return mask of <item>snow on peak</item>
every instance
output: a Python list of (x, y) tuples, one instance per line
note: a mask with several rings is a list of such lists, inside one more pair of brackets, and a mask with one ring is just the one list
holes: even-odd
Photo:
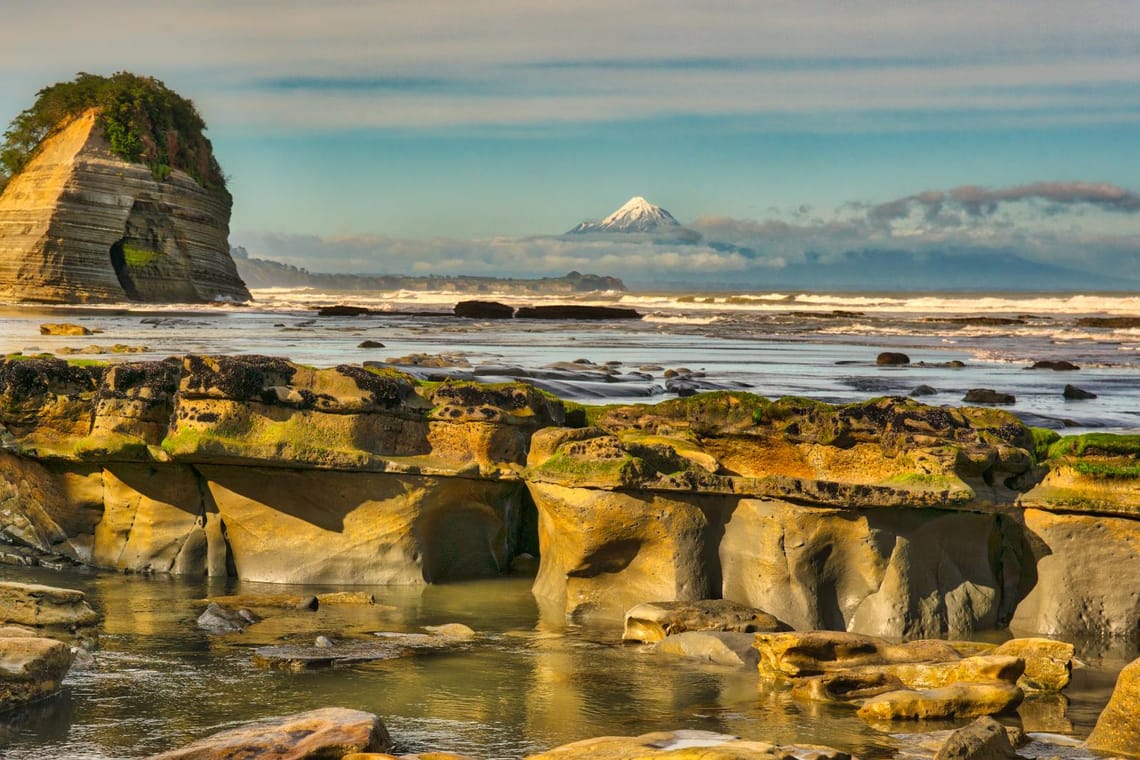
[(679, 227), (677, 220), (666, 210), (651, 203), (641, 196), (635, 196), (600, 222), (584, 222), (570, 231), (575, 233), (590, 232), (652, 232), (664, 228)]

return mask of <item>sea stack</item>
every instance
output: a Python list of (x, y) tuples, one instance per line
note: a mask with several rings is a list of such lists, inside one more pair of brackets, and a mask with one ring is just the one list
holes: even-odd
[[(84, 89), (84, 107), (62, 113), (55, 124), (42, 123), (51, 109), (28, 109), (13, 122), (13, 128), (39, 118), (39, 127), (27, 131), (34, 137), (14, 146), (12, 136), (4, 147), (8, 180), (0, 197), (0, 300), (51, 303), (140, 302), (153, 303), (244, 301), (251, 297), (230, 256), (228, 240), (231, 200), (194, 107), (153, 79), (119, 73), (109, 78), (80, 75), (77, 80), (41, 90), (37, 107), (58, 88)], [(126, 120), (107, 118), (100, 98), (111, 86), (125, 87), (129, 93), (155, 93), (169, 99), (168, 111), (156, 111), (144, 97), (131, 104), (136, 108)], [(23, 158), (11, 160), (15, 147), (24, 150)]]

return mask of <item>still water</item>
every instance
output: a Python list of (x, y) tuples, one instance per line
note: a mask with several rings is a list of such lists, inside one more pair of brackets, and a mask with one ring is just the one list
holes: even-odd
[[(14, 714), (0, 716), (0, 757), (42, 760), (128, 758), (164, 751), (241, 722), (328, 706), (366, 710), (381, 715), (400, 752), (444, 750), (485, 758), (514, 758), (584, 738), (686, 728), (712, 730), (764, 741), (827, 744), (866, 758), (891, 757), (906, 740), (866, 725), (850, 709), (793, 701), (788, 690), (762, 685), (755, 672), (667, 658), (639, 645), (622, 645), (619, 624), (581, 627), (543, 618), (530, 591), (531, 579), (514, 577), (423, 587), (368, 587), (374, 605), (325, 605), (317, 611), (279, 610), (240, 634), (209, 635), (194, 624), (207, 596), (234, 593), (319, 593), (340, 589), (92, 573), (57, 573), (41, 569), (0, 567), (0, 578), (79, 588), (106, 618), (93, 662), (72, 670), (61, 696)], [(276, 643), (311, 644), (318, 634), (342, 641), (386, 631), (421, 632), (422, 626), (461, 622), (478, 631), (477, 638), (440, 652), (358, 666), (293, 673), (262, 669), (251, 663), (252, 647)], [(1076, 671), (1067, 695), (1027, 702), (1020, 712), (1026, 730), (1087, 735), (1109, 696), (1116, 673), (1135, 652), (1085, 647), (1080, 653), (1090, 667)]]

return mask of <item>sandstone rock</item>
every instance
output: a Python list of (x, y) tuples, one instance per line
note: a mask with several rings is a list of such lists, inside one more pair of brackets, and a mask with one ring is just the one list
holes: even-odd
[(753, 645), (753, 636), (747, 633), (720, 631), (690, 631), (672, 634), (656, 643), (653, 650), (659, 653), (710, 662), (722, 665), (745, 668), (756, 668), (758, 661), (758, 654)]
[(936, 753), (934, 760), (1017, 760), (1017, 755), (1002, 724), (988, 717), (981, 717), (970, 724), (954, 731)]
[(865, 720), (939, 720), (977, 717), (998, 714), (1012, 710), (1022, 701), (1023, 693), (1019, 688), (1006, 682), (961, 682), (945, 687), (921, 691), (905, 690), (886, 693), (866, 700), (856, 713)]
[(27, 626), (37, 629), (52, 628), (76, 631), (99, 623), (100, 617), (85, 601), (85, 596), (82, 591), (40, 585), (9, 582), (0, 582), (0, 622), (4, 622)]
[(910, 357), (904, 353), (896, 352), (880, 352), (876, 358), (876, 364), (881, 365), (905, 365), (910, 363)]
[[(1011, 684), (1017, 684), (1025, 669), (1024, 661), (1014, 656), (993, 654), (973, 656), (947, 662), (932, 662), (888, 663), (875, 666), (873, 670), (898, 677), (908, 689), (934, 689), (964, 682), (999, 681)], [(934, 651), (937, 657), (937, 646)]]
[[(986, 514), (908, 509), (829, 510), (793, 505), (773, 500), (741, 499), (725, 526), (719, 549), (723, 596), (767, 611), (798, 630), (825, 629), (854, 630), (870, 635), (898, 637), (941, 637), (997, 628), (1008, 622), (1019, 596), (1015, 582), (1022, 568), (1010, 540), (1014, 529), (1006, 518)], [(991, 548), (1004, 547), (998, 555)]]
[(1027, 545), (1025, 552), (1033, 572), (1023, 582), (1027, 588), (1010, 624), (1013, 629), (1066, 639), (1109, 637), (1135, 641), (1140, 640), (1140, 599), (1131, 583), (1121, 583), (1119, 579), (1140, 577), (1140, 525), (1137, 520), (1124, 517), (1054, 513), (1036, 509), (1025, 509), (1023, 515)]
[(1140, 757), (1140, 658), (1125, 667), (1120, 673), (1108, 704), (1100, 715), (1094, 728), (1087, 741), (1087, 746), (1100, 752), (1125, 754), (1130, 757)]
[(460, 639), (468, 639), (476, 637), (476, 632), (470, 627), (460, 623), (451, 623), (431, 626), (424, 626), (424, 630), (435, 635), (449, 638)]
[(956, 650), (946, 642), (927, 640), (892, 645), (880, 638), (847, 632), (818, 630), (814, 631), (756, 634), (754, 645), (760, 654), (759, 671), (762, 678), (776, 679), (818, 675), (830, 672), (870, 666), (880, 667), (886, 664), (949, 662), (957, 664), (961, 659)]
[(31, 627), (16, 625), (2, 625), (0, 628), (0, 638), (18, 638), (37, 637), (37, 631)]
[(498, 302), (472, 300), (458, 302), (454, 308), (455, 317), (479, 319), (510, 319), (514, 317), (515, 308)]
[(1066, 384), (1062, 394), (1064, 398), (1071, 400), (1088, 400), (1097, 398), (1097, 394), (1091, 392), (1070, 384)]
[(538, 509), (540, 554), (543, 559), (533, 588), (536, 596), (564, 610), (572, 618), (600, 616), (615, 618), (647, 599), (690, 601), (711, 597), (711, 578), (704, 558), (713, 545), (708, 513), (718, 510), (716, 497), (689, 496), (675, 499), (663, 494), (639, 494), (566, 487), (543, 483), (529, 483), (529, 489)]
[(684, 760), (792, 760), (852, 760), (848, 753), (822, 746), (810, 745), (779, 746), (764, 742), (747, 740), (734, 736), (699, 730), (658, 731), (635, 737), (603, 737), (579, 741), (530, 756), (525, 760), (638, 760), (656, 757)]
[(966, 403), (973, 403), (1003, 405), (1011, 405), (1015, 403), (1016, 399), (1014, 395), (989, 389), (981, 388), (968, 390), (963, 398)]
[(792, 689), (793, 696), (799, 699), (822, 702), (849, 702), (862, 700), (882, 694), (907, 689), (904, 683), (896, 676), (873, 669), (866, 668), (857, 670), (843, 671), (817, 676), (796, 679)]
[(62, 680), (73, 662), (72, 650), (67, 644), (53, 639), (33, 637), (0, 637), (0, 714), (59, 692)]
[(639, 604), (626, 612), (622, 639), (627, 641), (656, 642), (674, 634), (690, 631), (723, 631), (751, 633), (788, 630), (787, 626), (769, 614), (728, 600), (719, 599), (687, 602), (656, 602)]
[(340, 708), (325, 708), (263, 721), (220, 732), (179, 749), (153, 756), (151, 760), (233, 760), (256, 757), (260, 760), (288, 760), (292, 758), (340, 758), (350, 753), (388, 750), (392, 743), (385, 727), (377, 716), (365, 712)]
[(84, 326), (72, 323), (46, 323), (39, 326), (39, 331), (41, 335), (73, 336), (86, 336), (92, 334), (92, 330)]
[(1017, 638), (1003, 643), (994, 651), (994, 655), (1008, 655), (1022, 659), (1025, 664), (1025, 672), (1017, 683), (1024, 691), (1061, 691), (1070, 683), (1072, 665), (1075, 649), (1073, 645), (1065, 642), (1041, 638)]
[[(112, 154), (97, 122), (98, 112), (91, 109), (46, 139), (26, 168), (10, 181), (0, 196), (0, 297), (6, 299), (72, 303), (122, 301), (173, 302), (202, 302), (223, 299), (245, 301), (250, 297), (229, 255), (227, 239), (231, 200), (227, 192), (202, 189), (191, 177), (177, 170), (160, 182), (146, 165), (127, 162)], [(142, 251), (129, 257), (126, 250)]]

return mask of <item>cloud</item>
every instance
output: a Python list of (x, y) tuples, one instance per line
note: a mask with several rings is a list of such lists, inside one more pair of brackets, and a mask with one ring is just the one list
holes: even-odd
[(1126, 84), (1140, 80), (1140, 16), (1131, 0), (1105, 0), (1091, 13), (1079, 3), (1048, 3), (1034, 8), (1033, 24), (1025, 23), (1024, 9), (980, 0), (961, 0), (951, 5), (884, 0), (845, 4), (824, 0), (773, 0), (767, 3), (579, 0), (560, 4), (491, 0), (429, 4), (407, 0), (329, 0), (309, 4), (246, 0), (217, 2), (126, 0), (5, 0), (5, 45), (0, 46), (0, 109), (14, 116), (42, 86), (84, 70), (101, 73), (127, 68), (155, 74), (196, 101), (216, 130), (231, 124), (295, 130), (377, 129), (611, 121), (683, 116), (733, 116), (749, 119), (757, 129), (836, 129), (836, 113), (859, 118), (841, 120), (849, 130), (905, 129), (957, 115), (973, 127), (1021, 118), (1036, 125), (1090, 120), (1117, 123), (1135, 120), (1140, 91)]
[(1044, 201), (1051, 205), (1046, 212), (1054, 215), (1062, 211), (1063, 207), (1090, 206), (1106, 211), (1130, 214), (1140, 212), (1140, 194), (1109, 183), (1065, 182), (1034, 182), (1006, 188), (993, 189), (976, 186), (960, 186), (947, 191), (929, 191), (879, 204), (870, 208), (867, 215), (871, 221), (886, 224), (909, 217), (915, 208), (920, 209), (928, 222), (940, 222), (958, 226), (960, 219), (942, 212), (947, 208), (958, 209), (970, 217), (978, 218), (993, 216), (1002, 205), (1025, 202)]

